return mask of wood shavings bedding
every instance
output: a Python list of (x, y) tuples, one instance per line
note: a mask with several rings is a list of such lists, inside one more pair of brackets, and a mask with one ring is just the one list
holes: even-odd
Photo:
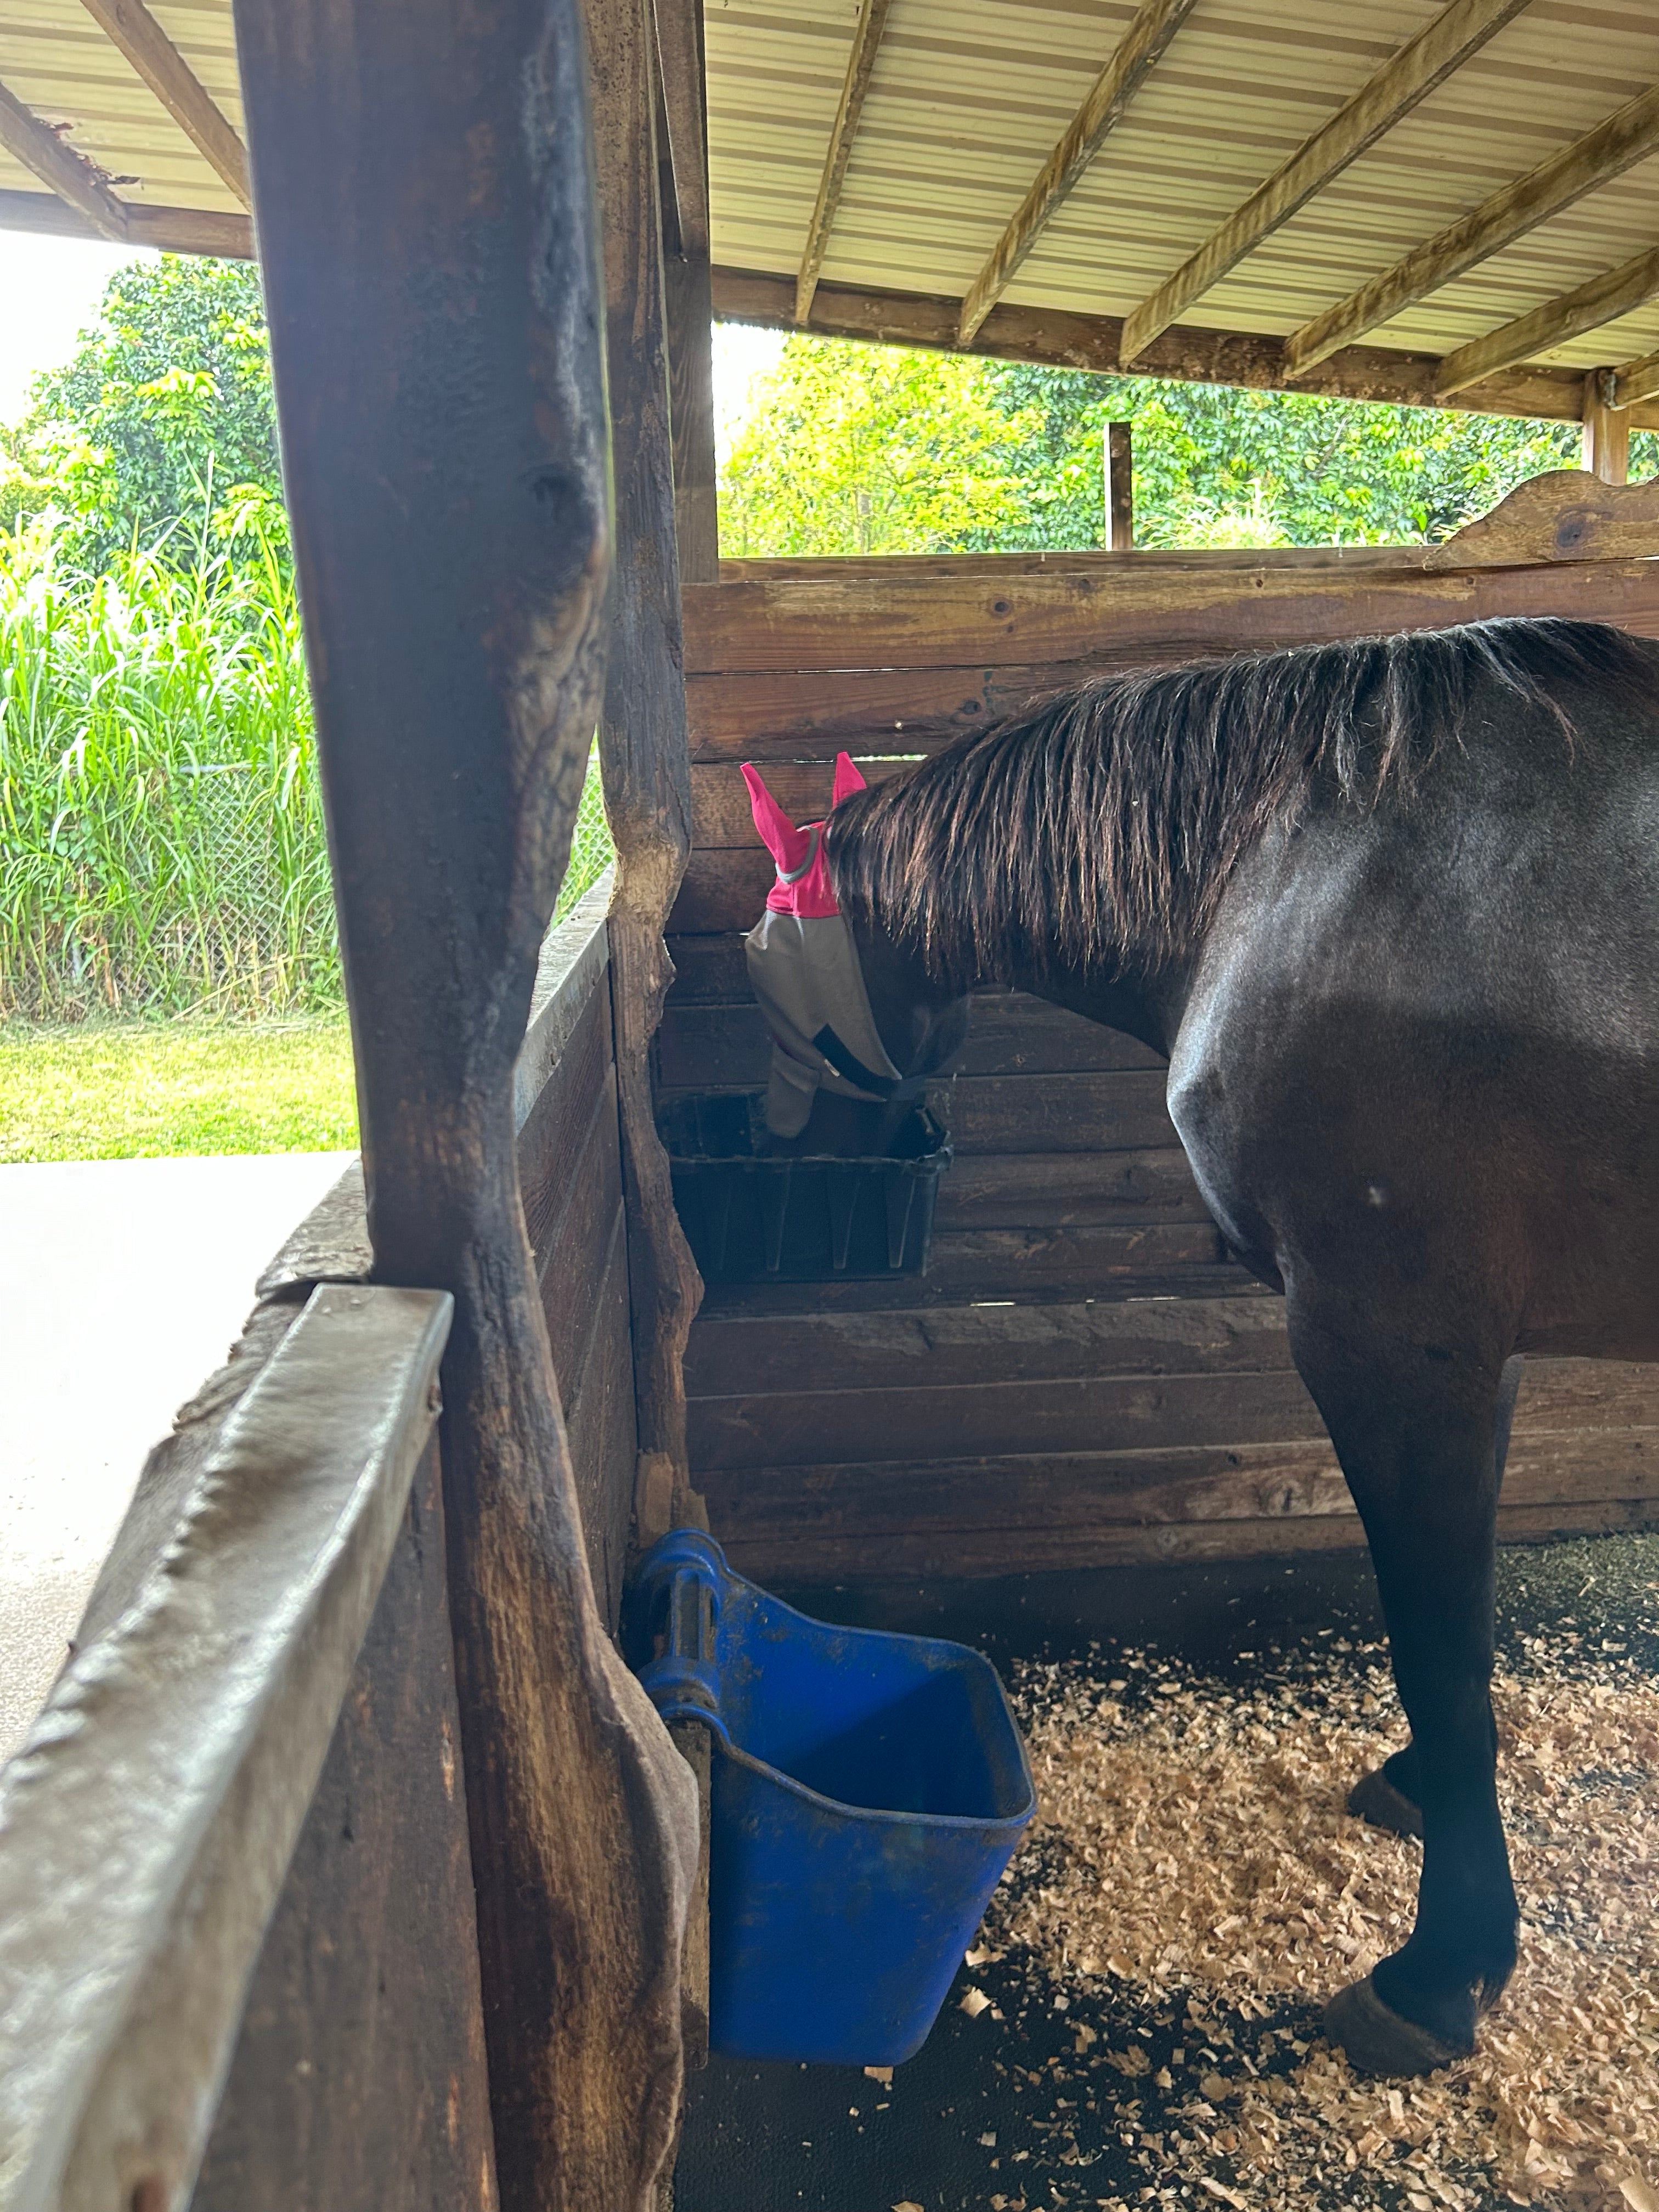
[[(1514, 2203), (1586, 2212), (1659, 2212), (1659, 1686), (1615, 1648), (1593, 1651), (1565, 1632), (1532, 1641), (1494, 1691), (1504, 1753), (1499, 1778), (1522, 1918), (1521, 1963), (1473, 2058), (1422, 2081), (1389, 2084), (1359, 2078), (1318, 2033), (1316, 2004), (1401, 1942), (1412, 1923), (1421, 1846), (1368, 1826), (1345, 1812), (1347, 1790), (1405, 1736), (1381, 1647), (1328, 1644), (1321, 1662), (1260, 1669), (1244, 1685), (1195, 1678), (1165, 1659), (1119, 1652), (1106, 1667), (1026, 1665), (1016, 1686), (1040, 1792), (1039, 1829), (994, 1900), (981, 1942), (1024, 1978), (1035, 1969), (1056, 2010), (1091, 1996), (1159, 2024), (1111, 2049), (1079, 2020), (1073, 2069), (1112, 2137), (1146, 2179), (1129, 2195), (1091, 2193), (1082, 2173), (1030, 2197), (1030, 2205), (1221, 2202), (1257, 2207), (1408, 2205), (1416, 2212)], [(1057, 2100), (1061, 2165), (1089, 2166), (1099, 2154), (1072, 2119)], [(1012, 2187), (987, 2201), (1018, 2212), (1029, 2200)]]

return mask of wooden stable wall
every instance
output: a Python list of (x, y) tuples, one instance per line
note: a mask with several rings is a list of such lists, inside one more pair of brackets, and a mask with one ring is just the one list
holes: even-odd
[[(941, 1185), (932, 1270), (923, 1281), (708, 1290), (686, 1364), (692, 1473), (736, 1565), (765, 1580), (1037, 1570), (1142, 1559), (1273, 1553), (1358, 1543), (1361, 1534), (1317, 1414), (1291, 1364), (1280, 1304), (1229, 1260), (1200, 1200), (1164, 1103), (1164, 1065), (1136, 1042), (1028, 998), (1006, 994), (977, 1000), (961, 1070), (934, 1102), (951, 1127), (957, 1158)], [(740, 935), (760, 913), (772, 868), (753, 835), (738, 763), (753, 757), (798, 820), (823, 813), (835, 750), (845, 745), (873, 777), (1053, 688), (1115, 666), (1518, 613), (1594, 614), (1659, 635), (1659, 563), (1607, 562), (1428, 573), (1419, 549), (1324, 553), (1103, 556), (723, 564), (726, 580), (685, 592), (696, 849), (670, 928), (678, 976), (657, 1047), (659, 1094), (760, 1087), (769, 1045), (744, 979)], [(1635, 1523), (1659, 1512), (1659, 1370), (1571, 1361), (1533, 1362), (1523, 1387), (1504, 1492), (1504, 1530), (1511, 1539)]]

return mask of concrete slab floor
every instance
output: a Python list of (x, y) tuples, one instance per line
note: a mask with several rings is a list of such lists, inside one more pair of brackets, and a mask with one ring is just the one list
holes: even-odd
[(291, 1153), (0, 1166), (0, 1759), (13, 1751), (51, 1684), (150, 1446), (167, 1431), (174, 1412), (222, 1360), (252, 1303), (255, 1278), (295, 1223), (325, 1194), (350, 1155)]

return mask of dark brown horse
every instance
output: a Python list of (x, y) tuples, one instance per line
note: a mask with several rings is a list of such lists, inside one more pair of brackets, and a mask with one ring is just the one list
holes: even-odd
[[(1370, 2069), (1418, 2072), (1464, 2053), (1515, 1965), (1516, 1911), (1497, 1798), (1492, 1705), (1495, 1509), (1523, 1352), (1659, 1358), (1659, 649), (1600, 626), (1542, 620), (1487, 624), (1114, 678), (1054, 699), (838, 806), (825, 832), (830, 866), (890, 1059), (902, 1075), (940, 1065), (961, 1038), (963, 997), (979, 985), (1017, 985), (1135, 1036), (1169, 1058), (1169, 1107), (1208, 1207), (1243, 1264), (1285, 1294), (1295, 1361), (1325, 1419), (1370, 1539), (1412, 1744), (1365, 1784), (1366, 1808), (1425, 1835), (1418, 1922), (1407, 1944), (1330, 2004), (1330, 2032)], [(821, 1097), (803, 1142), (865, 1148), (890, 1109)]]

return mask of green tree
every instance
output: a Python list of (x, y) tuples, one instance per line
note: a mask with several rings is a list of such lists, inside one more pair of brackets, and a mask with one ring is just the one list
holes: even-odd
[(1026, 500), (1018, 473), (1020, 455), (1039, 430), (1039, 419), (1003, 403), (979, 362), (948, 356), (870, 346), (857, 342), (791, 337), (765, 387), (763, 403), (735, 444), (721, 477), (720, 515), (722, 548), (729, 556), (915, 553), (1005, 540), (1023, 525)]
[(257, 269), (246, 262), (167, 256), (118, 270), (105, 291), (98, 320), (66, 366), (37, 379), (28, 410), (16, 428), (0, 434), (0, 521), (9, 526), (51, 505), (66, 517), (76, 556), (92, 567), (105, 566), (118, 548), (171, 533), (185, 558), (201, 540), (211, 513), (231, 488), (257, 489), (270, 501), (281, 496), (268, 338)]

